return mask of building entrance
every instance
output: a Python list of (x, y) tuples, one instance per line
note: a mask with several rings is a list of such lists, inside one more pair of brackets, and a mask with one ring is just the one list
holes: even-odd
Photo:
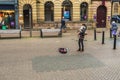
[(23, 13), (24, 19), (23, 17), (24, 21), (24, 28), (26, 29), (30, 29), (32, 24), (32, 9), (30, 5), (29, 4), (25, 4), (23, 8)]
[(50, 1), (49, 1), (45, 3), (45, 21), (54, 21), (54, 4)]
[(97, 23), (96, 24), (97, 28), (105, 28), (106, 26), (106, 16), (107, 10), (105, 6), (103, 5), (102, 5), (98, 7), (97, 10)]
[(66, 20), (71, 21), (72, 21), (72, 11), (73, 5), (71, 1), (69, 0), (67, 1), (63, 1), (62, 6), (62, 18), (63, 16)]
[(80, 20), (82, 21), (86, 21), (88, 18), (88, 3), (84, 2), (80, 5), (80, 16), (81, 16)]

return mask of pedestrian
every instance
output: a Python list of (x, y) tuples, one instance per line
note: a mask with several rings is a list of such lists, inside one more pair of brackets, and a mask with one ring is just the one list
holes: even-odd
[(117, 34), (118, 27), (116, 23), (115, 22), (114, 20), (111, 25), (111, 29), (112, 33), (113, 36)]
[(65, 33), (66, 31), (66, 23), (64, 17), (63, 17), (61, 21), (61, 33), (63, 29)]
[[(85, 35), (87, 35), (87, 25), (86, 24), (82, 24), (82, 26), (84, 26)], [(85, 36), (84, 40), (87, 41), (87, 37)]]
[(79, 30), (78, 35), (79, 40), (78, 41), (78, 45), (79, 47), (77, 51), (84, 51), (84, 42), (85, 32), (87, 27), (83, 25), (86, 25), (84, 24), (83, 23)]
[(84, 25), (84, 29), (86, 33), (87, 27), (87, 25), (86, 24), (82, 24), (83, 27)]

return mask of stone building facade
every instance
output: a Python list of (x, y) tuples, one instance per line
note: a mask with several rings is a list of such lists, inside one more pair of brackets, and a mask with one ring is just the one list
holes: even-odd
[[(35, 26), (41, 26), (37, 24), (48, 24), (60, 23), (61, 19), (63, 16), (65, 17), (69, 27), (70, 25), (68, 24), (71, 24), (71, 26), (78, 26), (79, 24), (80, 23), (87, 23), (91, 22), (96, 24), (94, 25), (99, 28), (108, 28), (109, 22), (110, 24), (111, 15), (116, 14), (120, 14), (120, 3), (116, 1), (113, 3), (112, 4), (111, 0), (19, 0), (19, 22), (21, 25), (22, 23), (24, 28), (29, 28), (31, 24), (33, 28)], [(78, 25), (76, 25), (77, 23)]]

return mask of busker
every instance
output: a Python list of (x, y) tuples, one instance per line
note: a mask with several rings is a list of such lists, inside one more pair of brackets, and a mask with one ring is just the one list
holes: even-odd
[(78, 38), (79, 36), (78, 45), (79, 47), (77, 51), (84, 51), (84, 39), (86, 28), (86, 26), (83, 26), (86, 24), (82, 24), (81, 28), (79, 29)]

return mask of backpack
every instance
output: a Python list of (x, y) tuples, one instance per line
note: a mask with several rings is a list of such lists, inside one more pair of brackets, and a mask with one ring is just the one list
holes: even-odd
[(112, 24), (112, 28), (110, 29), (114, 30), (117, 30), (118, 28), (116, 24)]
[(59, 48), (58, 51), (62, 54), (66, 54), (67, 53), (67, 49), (65, 48)]

